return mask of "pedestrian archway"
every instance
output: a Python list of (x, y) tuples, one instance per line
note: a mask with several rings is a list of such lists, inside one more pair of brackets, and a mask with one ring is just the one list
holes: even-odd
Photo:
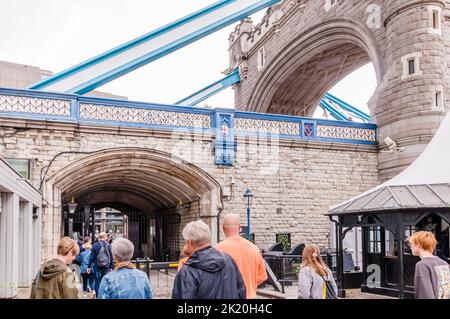
[[(93, 222), (93, 213), (103, 208), (112, 208), (128, 216), (128, 227), (138, 232), (139, 244), (136, 250), (142, 252), (140, 257), (167, 258), (178, 258), (182, 245), (181, 229), (190, 221), (200, 218), (205, 219), (215, 230), (218, 202), (220, 198), (220, 186), (215, 179), (198, 167), (164, 152), (140, 148), (117, 148), (98, 151), (75, 160), (51, 176), (46, 183), (45, 191), (52, 197), (55, 204), (47, 215), (46, 227), (54, 227), (50, 233), (56, 238), (48, 238), (46, 244), (51, 252), (57, 237), (75, 232), (85, 235), (91, 233)], [(67, 216), (67, 204), (73, 198), (78, 205), (75, 216)], [(66, 223), (73, 223), (70, 229)]]

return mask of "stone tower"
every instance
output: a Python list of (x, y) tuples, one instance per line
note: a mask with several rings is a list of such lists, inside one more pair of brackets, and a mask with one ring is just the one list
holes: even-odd
[(385, 138), (389, 137), (397, 143), (399, 147), (405, 147), (403, 151), (390, 153), (382, 149), (379, 154), (379, 166), (382, 179), (390, 178), (408, 166), (422, 151), (434, 134), (448, 109), (449, 71), (447, 64), (449, 54), (450, 36), (449, 21), (445, 20), (446, 6), (445, 1), (423, 1), (397, 0), (395, 1), (383, 1), (382, 7), (383, 15), (383, 27), (385, 34), (384, 64), (385, 72), (383, 79), (370, 103), (371, 112), (379, 128), (379, 141), (382, 146)]
[[(230, 36), (230, 59), (232, 68), (239, 67), (243, 81), (235, 87), (235, 108), (242, 110), (305, 116), (311, 116), (323, 95), (340, 80), (366, 63), (372, 62), (377, 76), (378, 86), (369, 102), (369, 106), (373, 120), (379, 127), (379, 168), (381, 181), (391, 178), (408, 166), (420, 153), (429, 142), (448, 109), (449, 76), (450, 72), (447, 66), (450, 47), (450, 21), (449, 14), (450, 4), (442, 0), (374, 0), (361, 1), (349, 0), (285, 0), (269, 8), (261, 23), (253, 27), (248, 20), (242, 22)], [(397, 149), (390, 150), (384, 141), (389, 136), (397, 145)]]

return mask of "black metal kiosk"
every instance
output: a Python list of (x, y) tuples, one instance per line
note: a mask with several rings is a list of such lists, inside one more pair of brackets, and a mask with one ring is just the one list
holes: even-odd
[(405, 298), (414, 298), (414, 277), (415, 265), (419, 258), (412, 255), (408, 245), (407, 238), (416, 231), (425, 230), (433, 232), (438, 240), (436, 255), (449, 262), (450, 186), (450, 115), (447, 115), (432, 141), (425, 150), (413, 164), (400, 174), (392, 179), (352, 199), (331, 208), (328, 215), (336, 225), (337, 271), (337, 278), (341, 295), (345, 294), (345, 288), (343, 284), (343, 240), (347, 232), (353, 228), (362, 227), (363, 282), (361, 284), (361, 291)]

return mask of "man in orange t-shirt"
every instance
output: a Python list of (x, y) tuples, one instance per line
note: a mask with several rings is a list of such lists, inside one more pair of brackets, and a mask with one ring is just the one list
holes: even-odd
[(228, 214), (224, 217), (223, 228), (226, 239), (215, 246), (215, 248), (230, 255), (236, 263), (241, 273), (246, 287), (247, 295), (247, 299), (256, 298), (256, 292), (258, 285), (267, 280), (267, 275), (264, 261), (258, 247), (246, 239), (240, 236), (240, 219), (238, 214)]

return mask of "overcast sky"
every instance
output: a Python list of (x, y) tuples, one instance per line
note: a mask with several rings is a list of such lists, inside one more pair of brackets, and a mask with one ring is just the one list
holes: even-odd
[[(217, 0), (166, 0), (162, 1), (130, 0), (0, 0), (0, 60), (31, 65), (55, 72), (63, 70), (202, 8)], [(221, 72), (228, 68), (228, 37), (235, 27), (233, 25), (157, 61), (99, 88), (103, 91), (126, 96), (133, 100), (160, 103), (173, 103), (222, 77)], [(355, 72), (332, 89), (331, 93), (367, 112), (367, 103), (376, 86), (376, 78), (373, 68), (371, 63)], [(217, 107), (233, 107), (233, 91), (231, 88), (202, 103)], [(252, 18), (256, 24), (262, 17), (263, 13), (258, 13)]]

